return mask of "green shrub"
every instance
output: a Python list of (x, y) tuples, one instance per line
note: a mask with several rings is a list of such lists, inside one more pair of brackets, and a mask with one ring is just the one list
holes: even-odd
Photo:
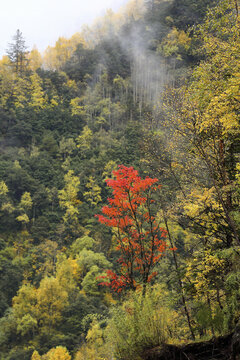
[(167, 306), (164, 296), (165, 292), (160, 292), (158, 287), (153, 290), (149, 290), (144, 298), (140, 295), (136, 293), (131, 295), (130, 299), (121, 306), (119, 307), (115, 307), (112, 311), (112, 318), (108, 330), (108, 341), (114, 346), (117, 359), (132, 360), (141, 359), (141, 355), (145, 350), (157, 346), (161, 346), (175, 336), (176, 332), (176, 322), (177, 314)]

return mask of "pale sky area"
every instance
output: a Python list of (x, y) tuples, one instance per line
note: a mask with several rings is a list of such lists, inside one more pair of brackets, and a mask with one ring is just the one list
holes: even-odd
[(8, 47), (8, 43), (12, 42), (12, 38), (18, 28), (21, 31), (28, 47), (29, 51), (35, 44), (41, 53), (49, 45), (53, 46), (58, 38), (62, 36), (69, 38), (75, 33), (81, 30), (82, 25), (87, 24), (91, 25), (95, 18), (105, 14), (106, 10), (111, 8), (113, 11), (117, 11), (120, 7), (128, 2), (128, 0), (0, 0), (0, 59)]

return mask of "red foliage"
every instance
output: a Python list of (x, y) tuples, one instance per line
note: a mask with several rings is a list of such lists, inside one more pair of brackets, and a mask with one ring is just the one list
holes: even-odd
[(99, 221), (104, 224), (113, 228), (116, 238), (115, 250), (119, 251), (120, 255), (118, 261), (120, 265), (120, 270), (118, 275), (110, 270), (107, 271), (107, 279), (100, 284), (111, 287), (115, 291), (119, 292), (125, 287), (136, 289), (139, 283), (146, 284), (157, 274), (153, 270), (154, 266), (159, 262), (167, 247), (166, 240), (166, 231), (160, 227), (156, 219), (156, 209), (154, 210), (155, 201), (151, 198), (160, 186), (155, 185), (159, 179), (148, 178), (142, 179), (134, 168), (121, 165), (118, 170), (113, 172), (114, 178), (106, 180), (108, 186), (112, 188), (113, 192), (113, 197), (108, 199), (109, 205), (102, 208), (102, 215), (97, 215)]

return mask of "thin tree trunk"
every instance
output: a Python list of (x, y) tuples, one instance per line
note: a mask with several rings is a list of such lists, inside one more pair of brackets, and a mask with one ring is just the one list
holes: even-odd
[(213, 336), (215, 337), (215, 333), (213, 325), (212, 312), (211, 304), (209, 296), (209, 294), (207, 294), (207, 301), (209, 308), (211, 320), (211, 331)]
[[(193, 340), (195, 340), (195, 337), (193, 329), (191, 324), (190, 315), (187, 306), (186, 299), (184, 293), (184, 291), (180, 275), (179, 267), (176, 255), (174, 251), (173, 250), (173, 255), (174, 263), (177, 275), (178, 281), (179, 286), (181, 293), (182, 302), (187, 320), (190, 332)], [(170, 233), (166, 216), (164, 215), (164, 220), (166, 228), (168, 235), (169, 240), (172, 248), (173, 246), (174, 248), (174, 243)]]
[(235, 5), (237, 16), (237, 21), (239, 21), (239, 11), (238, 0), (235, 0)]

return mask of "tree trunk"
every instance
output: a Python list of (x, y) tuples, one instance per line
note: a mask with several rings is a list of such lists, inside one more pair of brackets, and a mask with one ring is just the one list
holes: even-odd
[[(182, 306), (183, 304), (185, 315), (186, 315), (189, 328), (193, 341), (195, 338), (194, 332), (191, 324), (190, 315), (187, 306), (186, 300), (182, 283), (180, 275), (179, 266), (178, 264), (176, 255), (174, 251), (173, 250), (173, 255), (174, 263), (177, 275), (179, 287), (181, 292)], [(168, 235), (169, 240), (172, 248), (174, 247), (174, 243), (170, 233), (166, 216), (164, 214), (164, 220), (166, 228)]]

